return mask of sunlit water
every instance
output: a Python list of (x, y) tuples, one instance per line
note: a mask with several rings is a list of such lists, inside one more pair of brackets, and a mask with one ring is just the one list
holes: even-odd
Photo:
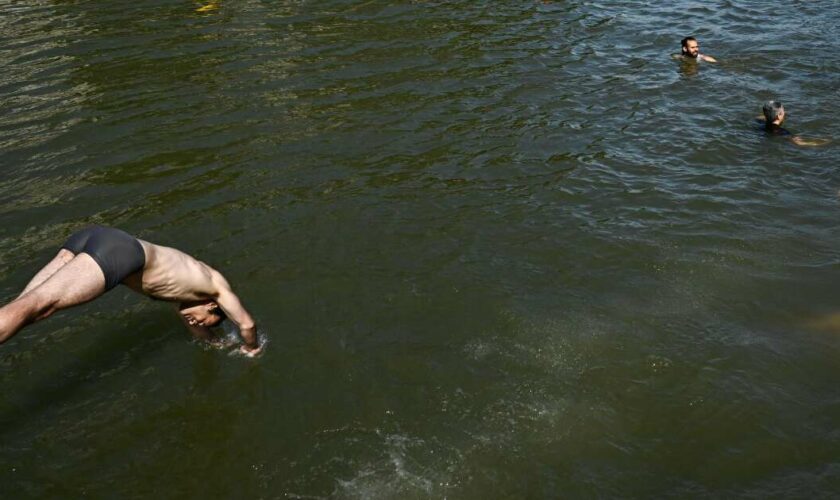
[[(840, 322), (824, 319), (840, 311), (840, 174), (837, 169), (840, 56), (835, 41), (840, 11), (835, 1), (538, 2), (221, 1), (198, 13), (203, 3), (164, 0), (68, 2), (0, 0), (0, 295), (9, 301), (71, 232), (91, 222), (117, 226), (151, 241), (184, 249), (225, 272), (271, 342), (264, 357), (251, 361), (190, 342), (169, 306), (119, 290), (28, 328), (0, 349), (0, 496), (312, 498), (539, 498), (608, 496), (829, 497), (840, 489)], [(791, 132), (833, 142), (811, 149), (764, 135), (754, 121), (765, 99), (785, 102)], [(690, 33), (720, 64), (681, 64), (668, 57)]]

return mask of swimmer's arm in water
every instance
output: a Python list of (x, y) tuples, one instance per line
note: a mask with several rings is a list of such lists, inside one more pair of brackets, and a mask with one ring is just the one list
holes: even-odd
[(234, 294), (225, 278), (219, 272), (213, 271), (213, 282), (217, 290), (215, 300), (229, 318), (238, 326), (240, 335), (244, 342), (241, 351), (250, 356), (254, 356), (260, 353), (262, 349), (259, 345), (256, 333), (256, 326), (253, 319), (244, 307), (238, 297)]
[[(787, 135), (786, 139), (799, 146), (811, 147), (820, 146), (828, 144), (831, 140), (824, 138), (810, 139), (806, 139), (801, 137), (797, 135)], [(764, 116), (756, 116), (756, 122), (762, 125), (766, 125), (766, 122)]]
[(808, 325), (813, 328), (820, 330), (838, 333), (840, 333), (840, 313), (831, 313), (809, 321)]
[(808, 147), (821, 146), (826, 144), (831, 141), (827, 139), (822, 138), (818, 139), (805, 139), (799, 136), (791, 136), (789, 139), (790, 141), (799, 146), (804, 146)]
[(701, 54), (700, 53), (700, 58), (707, 62), (717, 63), (718, 61), (714, 58), (713, 57)]

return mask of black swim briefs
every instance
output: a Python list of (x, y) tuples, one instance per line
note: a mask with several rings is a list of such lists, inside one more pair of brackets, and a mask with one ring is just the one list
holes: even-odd
[(118, 229), (100, 226), (92, 226), (72, 234), (61, 248), (67, 249), (75, 254), (86, 253), (92, 257), (103, 271), (106, 283), (105, 287), (106, 291), (111, 289), (117, 285), (129, 275), (142, 269), (145, 265), (145, 253), (142, 246), (136, 238)]

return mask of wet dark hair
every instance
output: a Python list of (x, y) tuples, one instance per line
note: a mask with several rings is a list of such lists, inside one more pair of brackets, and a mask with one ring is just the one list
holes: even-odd
[(778, 101), (770, 100), (765, 102), (762, 108), (763, 113), (768, 123), (773, 121), (778, 118), (779, 114), (784, 110), (782, 103)]
[(697, 41), (696, 38), (692, 37), (693, 36), (689, 36), (687, 37), (686, 37), (681, 40), (681, 44), (682, 48), (686, 48), (689, 41)]

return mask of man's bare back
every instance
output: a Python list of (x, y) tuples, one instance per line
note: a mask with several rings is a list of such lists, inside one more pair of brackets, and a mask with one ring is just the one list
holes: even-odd
[(78, 232), (71, 236), (53, 260), (39, 271), (16, 300), (0, 309), (0, 343), (4, 342), (25, 325), (44, 318), (56, 311), (92, 300), (120, 283), (155, 299), (179, 303), (179, 313), (186, 326), (194, 336), (211, 342), (216, 338), (209, 327), (216, 326), (226, 316), (238, 325), (244, 344), (241, 349), (245, 354), (254, 355), (260, 353), (254, 321), (221, 273), (204, 263), (179, 250), (140, 240), (116, 229), (95, 226)]
[(216, 288), (213, 283), (213, 275), (219, 273), (204, 263), (174, 248), (154, 244), (138, 239), (144, 251), (146, 260), (143, 270), (130, 275), (122, 282), (135, 291), (160, 300), (175, 302), (183, 302), (194, 301), (211, 298)]

